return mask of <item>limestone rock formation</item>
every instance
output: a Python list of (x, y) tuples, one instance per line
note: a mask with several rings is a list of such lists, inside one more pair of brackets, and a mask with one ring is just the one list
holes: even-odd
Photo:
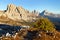
[(8, 17), (9, 18), (15, 20), (20, 20), (21, 18), (20, 19), (20, 14), (18, 13), (17, 8), (15, 5), (11, 4), (7, 6), (7, 9), (5, 13)]
[(27, 21), (28, 20), (34, 20), (32, 19), (36, 18), (37, 14), (35, 14), (31, 12), (30, 12), (22, 7), (20, 6), (16, 7), (14, 4), (10, 4), (7, 6), (7, 10), (1, 11), (0, 12), (0, 16), (3, 16), (9, 19), (11, 19), (15, 21), (19, 21), (23, 20)]

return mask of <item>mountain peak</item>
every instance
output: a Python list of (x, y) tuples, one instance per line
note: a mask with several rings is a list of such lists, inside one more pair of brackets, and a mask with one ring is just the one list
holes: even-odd
[(48, 12), (48, 10), (43, 10), (44, 12)]
[(54, 13), (47, 11), (49, 10), (45, 10), (40, 13), (41, 16), (48, 15), (52, 15)]
[(7, 7), (7, 12), (11, 12), (16, 10), (16, 6), (13, 4), (9, 4)]
[[(7, 10), (4, 11), (2, 15), (2, 11), (0, 15), (2, 16), (3, 14), (3, 16), (16, 21), (19, 20), (20, 21), (21, 20), (25, 20), (26, 21), (31, 19), (32, 20), (34, 19), (32, 18), (38, 15), (36, 14), (32, 14), (32, 12), (30, 12), (22, 7), (23, 6), (15, 6), (14, 4), (10, 4), (7, 6)], [(31, 17), (31, 15), (32, 15), (32, 16)]]
[(45, 10), (41, 12), (40, 15), (43, 16), (45, 15), (46, 10)]
[(16, 6), (14, 4), (10, 4), (7, 6)]

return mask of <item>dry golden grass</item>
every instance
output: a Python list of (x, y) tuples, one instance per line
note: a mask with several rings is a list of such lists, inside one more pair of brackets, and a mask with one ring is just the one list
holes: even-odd
[(19, 20), (16, 21), (3, 16), (0, 16), (0, 23), (11, 25), (15, 25), (18, 26), (22, 25), (26, 25), (26, 23), (25, 22), (17, 21)]

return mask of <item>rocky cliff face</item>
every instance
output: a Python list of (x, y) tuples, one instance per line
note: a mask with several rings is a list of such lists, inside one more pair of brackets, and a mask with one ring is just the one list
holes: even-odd
[[(36, 14), (32, 14), (32, 12), (30, 12), (28, 10), (26, 10), (20, 6), (17, 7), (15, 5), (12, 4), (10, 4), (7, 6), (7, 10), (4, 11), (0, 11), (0, 16), (3, 16), (9, 18), (9, 19), (15, 20), (15, 21), (19, 20), (20, 21), (20, 20), (24, 20), (27, 21), (27, 20), (33, 19), (33, 17), (36, 18), (37, 15)], [(33, 16), (33, 17), (32, 16)], [(34, 16), (35, 16), (35, 17)]]

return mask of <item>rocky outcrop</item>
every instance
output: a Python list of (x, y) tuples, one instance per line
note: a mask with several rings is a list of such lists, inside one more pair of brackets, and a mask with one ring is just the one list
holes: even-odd
[(5, 13), (8, 17), (9, 18), (15, 20), (20, 20), (21, 18), (21, 17), (18, 11), (17, 12), (17, 7), (15, 5), (11, 4), (7, 6), (7, 11)]
[(10, 3), (7, 7), (7, 10), (0, 12), (0, 16), (3, 16), (13, 20), (18, 21), (25, 20), (25, 21), (29, 20), (33, 20), (33, 17), (36, 18), (37, 14), (35, 14), (31, 12), (29, 12), (29, 11), (25, 9), (20, 6), (16, 7), (15, 5), (11, 4)]

